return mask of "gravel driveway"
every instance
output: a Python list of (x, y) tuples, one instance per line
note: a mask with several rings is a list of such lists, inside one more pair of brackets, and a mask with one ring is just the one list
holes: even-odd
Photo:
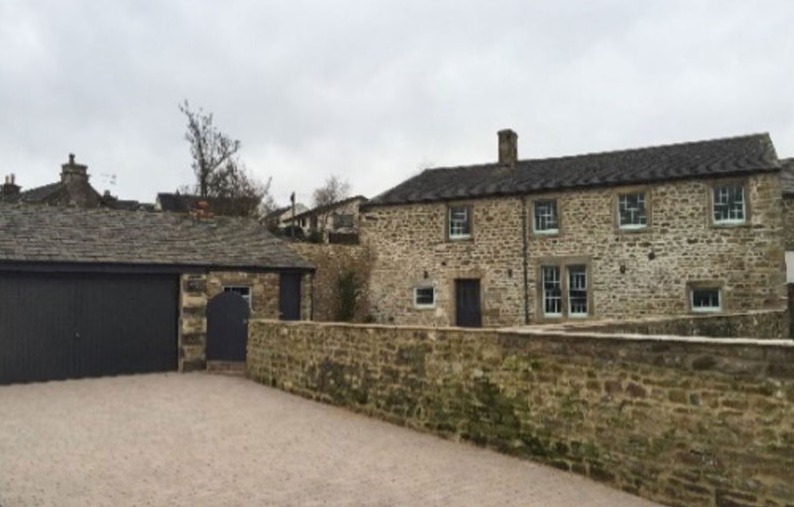
[(283, 393), (241, 378), (192, 374), (156, 374), (0, 387), (0, 506), (5, 507), (52, 506), (413, 506), (528, 506), (649, 507), (657, 505), (576, 476), (481, 449), (423, 434)]

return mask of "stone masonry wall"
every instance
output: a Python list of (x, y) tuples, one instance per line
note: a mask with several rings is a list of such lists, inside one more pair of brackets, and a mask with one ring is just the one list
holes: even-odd
[[(179, 354), (179, 371), (206, 370), (207, 316), (207, 306), (210, 300), (222, 291), (224, 286), (251, 286), (252, 303), (251, 318), (262, 318), (279, 319), (279, 274), (271, 272), (225, 272), (218, 272), (185, 274), (180, 277)], [(308, 321), (311, 317), (311, 275), (307, 274), (302, 278), (301, 299), (301, 318)]]
[[(728, 312), (786, 308), (782, 199), (778, 174), (763, 174), (745, 178), (748, 207), (748, 223), (729, 227), (712, 225), (710, 209), (711, 180), (692, 180), (639, 187), (604, 188), (527, 196), (526, 222), (528, 246), (527, 301), (530, 322), (541, 321), (539, 274), (541, 265), (587, 264), (591, 315), (596, 318), (634, 318), (643, 316), (689, 314), (689, 284), (710, 284), (722, 288), (722, 310)], [(374, 207), (366, 210), (362, 222), (362, 240), (372, 246), (376, 259), (371, 278), (371, 307), (377, 322), (401, 324), (454, 325), (454, 278), (481, 278), (484, 326), (518, 325), (524, 322), (522, 199), (512, 197), (465, 201), (473, 206), (473, 239), (469, 241), (448, 241), (445, 236), (447, 203)], [(644, 190), (650, 213), (648, 228), (632, 231), (619, 230), (616, 224), (617, 195), (624, 192)], [(534, 199), (557, 199), (560, 234), (540, 235), (532, 234), (532, 212)], [(437, 287), (437, 308), (423, 311), (412, 307), (412, 287), (428, 283)]]
[[(454, 279), (459, 278), (480, 278), (483, 325), (488, 326), (516, 325), (523, 322), (522, 220), (520, 198), (505, 198), (475, 201), (473, 209), (473, 240), (447, 240), (447, 203), (440, 203), (372, 208), (364, 212), (361, 228), (362, 242), (372, 248), (375, 258), (370, 279), (370, 310), (377, 322), (386, 323), (447, 326), (455, 323)], [(433, 285), (436, 291), (436, 307), (431, 309), (414, 309), (413, 288)]]
[(784, 230), (784, 243), (786, 251), (794, 251), (794, 196), (788, 195), (783, 197)]
[(336, 320), (337, 309), (340, 303), (340, 297), (338, 285), (339, 277), (349, 273), (354, 273), (356, 281), (361, 291), (356, 302), (354, 321), (359, 322), (364, 322), (370, 318), (369, 313), (367, 291), (369, 284), (369, 273), (372, 262), (370, 250), (364, 246), (356, 245), (317, 244), (299, 242), (289, 243), (289, 246), (315, 266), (314, 318), (311, 320), (320, 321), (332, 321)]
[(713, 337), (720, 338), (732, 338), (741, 337), (759, 339), (778, 339), (790, 336), (789, 310), (772, 310), (770, 311), (756, 311), (734, 314), (691, 315), (665, 317), (655, 317), (627, 320), (588, 321), (584, 322), (569, 321), (553, 327), (572, 331), (608, 333)]
[(548, 330), (526, 332), (254, 321), (249, 329), (248, 374), (260, 382), (303, 396), (346, 407), (399, 424), (451, 438), (465, 440), (584, 475), (664, 504), (683, 507), (794, 506), (794, 357), (794, 344), (788, 341), (770, 341), (603, 336)]

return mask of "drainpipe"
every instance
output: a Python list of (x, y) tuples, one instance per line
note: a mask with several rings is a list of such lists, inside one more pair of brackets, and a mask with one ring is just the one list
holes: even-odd
[(316, 302), (315, 295), (315, 283), (316, 271), (311, 271), (311, 303), (309, 320), (314, 321), (315, 306)]
[(523, 289), (524, 295), (523, 299), (524, 305), (524, 324), (529, 325), (528, 277), (528, 213), (527, 196), (520, 197), (522, 208), (521, 219), (522, 223), (523, 256), (522, 262), (523, 274)]

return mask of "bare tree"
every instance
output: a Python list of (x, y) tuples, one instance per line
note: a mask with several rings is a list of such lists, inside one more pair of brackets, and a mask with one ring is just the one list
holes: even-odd
[(350, 187), (348, 182), (342, 180), (335, 175), (331, 175), (322, 186), (316, 189), (313, 194), (313, 203), (314, 207), (322, 206), (334, 203), (349, 197)]
[(219, 131), (213, 124), (213, 115), (200, 109), (196, 112), (191, 109), (186, 99), (178, 108), (187, 117), (187, 128), (185, 139), (189, 142), (192, 159), (192, 165), (196, 178), (196, 185), (191, 190), (203, 198), (212, 199), (214, 210), (222, 214), (244, 216), (257, 216), (265, 210), (275, 206), (270, 191), (271, 178), (265, 184), (257, 180), (238, 159), (237, 154), (241, 145), (239, 140), (233, 139), (226, 134)]

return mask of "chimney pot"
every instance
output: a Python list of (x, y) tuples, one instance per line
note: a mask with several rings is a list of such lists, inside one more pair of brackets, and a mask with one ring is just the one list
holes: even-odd
[(504, 129), (499, 131), (498, 132), (498, 161), (500, 165), (514, 167), (517, 160), (517, 141), (518, 135), (512, 129)]

